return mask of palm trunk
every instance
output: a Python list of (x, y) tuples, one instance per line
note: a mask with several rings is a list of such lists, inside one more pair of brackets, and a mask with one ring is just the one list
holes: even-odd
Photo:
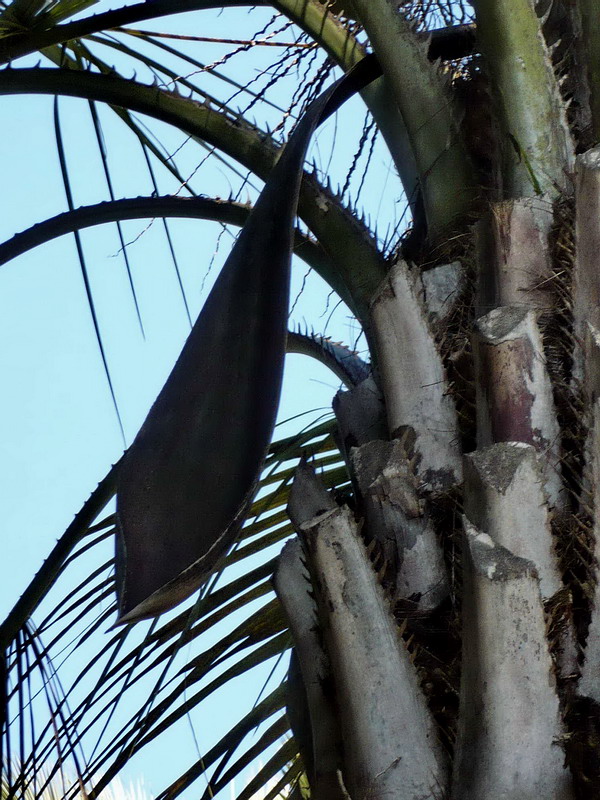
[[(368, 423), (356, 389), (335, 404), (354, 490), (364, 566), (383, 584), (387, 598), (378, 610), (372, 609), (365, 632), (357, 618), (342, 646), (336, 638), (340, 615), (357, 613), (350, 576), (332, 601), (333, 582), (320, 568), (319, 546), (339, 554), (356, 533), (339, 529), (330, 543), (331, 511), (297, 528), (316, 590), (317, 616), (326, 648), (345, 648), (331, 659), (332, 679), (343, 705), (343, 775), (351, 797), (385, 798), (388, 789), (373, 776), (392, 772), (400, 778), (394, 797), (472, 800), (591, 797), (600, 790), (593, 764), (599, 758), (596, 731), (600, 721), (600, 617), (596, 570), (600, 559), (595, 512), (598, 482), (600, 286), (596, 261), (600, 246), (600, 150), (591, 150), (578, 158), (575, 191), (568, 178), (573, 156), (563, 103), (537, 19), (527, 3), (479, 4), (481, 44), (488, 47), (488, 76), (499, 90), (520, 92), (500, 102), (495, 131), (499, 145), (487, 190), (492, 207), (453, 229), (454, 247), (425, 248), (415, 264), (397, 262), (371, 302), (371, 325), (376, 347), (374, 376), (385, 401), (388, 435), (367, 441)], [(396, 720), (400, 700), (381, 703), (371, 693), (374, 679), (386, 697), (376, 666), (354, 670), (348, 687), (347, 664), (361, 663), (361, 647), (374, 652), (368, 631), (391, 619), (410, 667), (394, 668), (397, 697), (425, 699), (452, 766), (451, 774), (432, 771), (437, 785), (417, 788), (411, 769), (437, 754), (437, 744)], [(404, 736), (390, 751), (388, 734), (370, 741), (371, 783), (358, 782), (354, 770), (363, 713), (346, 705), (349, 697), (370, 698), (373, 730), (403, 728)], [(521, 52), (523, 27), (538, 28), (525, 77), (512, 74), (505, 53)], [(522, 18), (500, 46), (488, 30), (509, 7)], [(438, 312), (432, 262), (439, 274), (444, 270), (446, 298), (455, 298), (443, 316)], [(552, 117), (543, 145), (531, 133)], [(441, 265), (449, 252), (459, 263), (451, 272)], [(374, 12), (363, 9), (367, 32)], [(373, 44), (377, 50), (379, 31), (373, 21)], [(537, 92), (536, 103), (527, 107), (529, 92)], [(356, 413), (347, 411), (356, 398)]]

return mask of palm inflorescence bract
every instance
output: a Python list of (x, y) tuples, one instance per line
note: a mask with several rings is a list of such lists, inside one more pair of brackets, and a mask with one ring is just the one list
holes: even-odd
[[(68, 209), (0, 243), (2, 263), (62, 235), (73, 234), (108, 386), (115, 396), (80, 234), (84, 228), (114, 222), (125, 254), (124, 223), (132, 219), (162, 218), (177, 270), (167, 219), (177, 217), (242, 227), (174, 366), (133, 443), (87, 501), (0, 628), (3, 657), (2, 765), (6, 797), (34, 796), (60, 772), (64, 797), (98, 798), (114, 777), (147, 748), (159, 753), (170, 733), (234, 679), (261, 667), (287, 665), (277, 688), (271, 682), (230, 728), (166, 779), (160, 797), (216, 796), (259, 757), (262, 765), (238, 797), (245, 800), (267, 785), (265, 796), (343, 800), (520, 800), (590, 798), (600, 793), (600, 532), (595, 510), (600, 502), (600, 355), (600, 22), (594, 0), (433, 2), (282, 0), (253, 4), (263, 27), (241, 40), (221, 38), (232, 50), (208, 64), (197, 21), (216, 8), (233, 13), (242, 1), (151, 0), (91, 14), (89, 0), (0, 3), (0, 94), (51, 95), (56, 145)], [(310, 330), (288, 329), (291, 257), (303, 259), (344, 303), (364, 334), (364, 354)], [(286, 351), (318, 358), (344, 385), (332, 399), (332, 415), (273, 441)], [(105, 201), (76, 208), (71, 189), (60, 102), (75, 97), (92, 117), (111, 196)], [(265, 182), (252, 203), (203, 196), (155, 134), (166, 125), (247, 183)], [(128, 130), (141, 150), (155, 189), (151, 196), (116, 198), (100, 127), (107, 112)], [(350, 104), (365, 114), (341, 188), (333, 190), (326, 167), (308, 159), (319, 126)], [(245, 84), (226, 73), (227, 60), (264, 46), (283, 48)], [(392, 194), (364, 189), (376, 143), (392, 163)], [(384, 236), (369, 222), (387, 202), (408, 209)], [(184, 33), (163, 35), (145, 26), (185, 12)], [(157, 172), (168, 174), (179, 190), (160, 192)], [(95, 657), (74, 669), (72, 659), (91, 646)]]

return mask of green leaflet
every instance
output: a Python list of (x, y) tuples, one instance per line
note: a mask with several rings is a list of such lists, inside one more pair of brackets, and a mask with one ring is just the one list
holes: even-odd
[(129, 451), (120, 470), (117, 497), (117, 586), (121, 623), (156, 615), (180, 602), (201, 584), (237, 536), (254, 492), (273, 430), (279, 398), (285, 348), (289, 286), (290, 257), (298, 195), (306, 149), (315, 128), (349, 96), (381, 73), (375, 58), (367, 58), (311, 105), (283, 152), (215, 284), (175, 366)]
[(167, 797), (176, 797), (206, 771), (219, 757), (227, 761), (231, 758), (246, 735), (283, 707), (285, 700), (286, 684), (284, 683), (279, 686), (266, 698), (257, 705), (210, 750), (173, 784), (163, 793)]

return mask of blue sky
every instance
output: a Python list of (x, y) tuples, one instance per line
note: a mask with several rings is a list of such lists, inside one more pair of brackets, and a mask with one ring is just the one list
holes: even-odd
[[(0, 368), (4, 389), (0, 396), (0, 502), (2, 507), (4, 584), (0, 599), (0, 616), (6, 614), (85, 499), (122, 452), (124, 446), (99, 355), (72, 236), (65, 236), (14, 260), (0, 269)], [(129, 445), (184, 343), (190, 329), (160, 220), (128, 223), (124, 226), (146, 337), (141, 336), (115, 229), (110, 225), (88, 230), (82, 235), (97, 311), (126, 440)], [(53, 100), (49, 97), (3, 97), (0, 107), (2, 137), (4, 202), (0, 222), (0, 240), (66, 208), (52, 124)], [(236, 234), (212, 223), (173, 220), (170, 225), (186, 294), (193, 317), (197, 314)], [(61, 99), (60, 112), (76, 206), (108, 199), (90, 115), (84, 100)], [(292, 301), (298, 297), (291, 321), (353, 344), (359, 332), (355, 321), (331, 298), (321, 280), (298, 261), (293, 270)], [(329, 371), (301, 356), (289, 356), (279, 418), (283, 420), (314, 409), (318, 415), (328, 408), (339, 383)], [(109, 108), (99, 109), (117, 198), (151, 193), (151, 187), (140, 150)], [(141, 26), (152, 30), (234, 38), (251, 37), (269, 19), (264, 10), (237, 9), (223, 14), (203, 12), (154, 21)], [(365, 114), (357, 99), (336, 119), (332, 119), (317, 136), (310, 155), (340, 181), (354, 157)], [(376, 217), (382, 230), (401, 213), (399, 184), (380, 142), (375, 148), (369, 177), (361, 194), (362, 204)], [(183, 172), (192, 175), (195, 191), (224, 198), (237, 189), (239, 178), (211, 159), (201, 164), (205, 154), (195, 143), (186, 142), (179, 153)], [(250, 56), (236, 57), (221, 68), (242, 83), (280, 52), (273, 47), (254, 48)], [(232, 49), (232, 45), (193, 43), (194, 56), (210, 63)], [(302, 76), (292, 74), (270, 95), (284, 106)], [(152, 126), (171, 152), (182, 145), (182, 137), (162, 124)], [(151, 757), (142, 766), (149, 789), (160, 789), (163, 766), (154, 775)], [(233, 710), (257, 689), (239, 684), (229, 695)], [(180, 187), (157, 167), (162, 192), (176, 192)], [(272, 125), (282, 115), (256, 108), (258, 123), (266, 112)], [(253, 188), (242, 189), (242, 200), (256, 196)], [(177, 770), (176, 742), (170, 760)], [(290, 41), (292, 29), (278, 37)], [(297, 423), (290, 423), (287, 433), (297, 429)], [(222, 714), (214, 708), (208, 715)]]

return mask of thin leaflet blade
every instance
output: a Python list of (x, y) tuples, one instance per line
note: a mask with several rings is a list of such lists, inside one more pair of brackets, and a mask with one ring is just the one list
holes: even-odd
[(315, 126), (338, 107), (343, 100), (380, 74), (379, 64), (369, 56), (311, 105), (287, 144), (219, 276), (172, 371), (123, 461), (118, 481), (116, 562), (119, 623), (130, 622), (158, 614), (174, 606), (199, 587), (237, 536), (254, 493), (273, 430), (279, 399), (285, 350), (293, 227), (306, 149)]

